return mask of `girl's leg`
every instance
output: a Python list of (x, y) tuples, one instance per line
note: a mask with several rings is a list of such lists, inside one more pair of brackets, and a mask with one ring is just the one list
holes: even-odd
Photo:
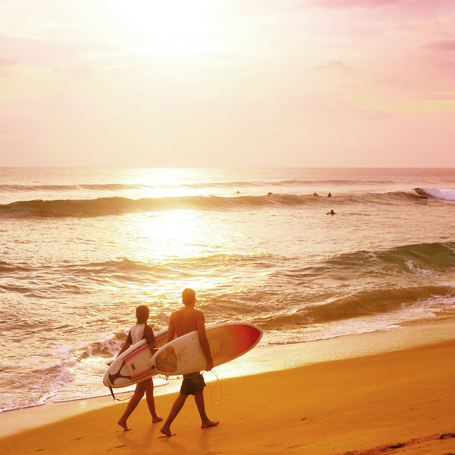
[(161, 430), (161, 432), (167, 436), (172, 436), (175, 435), (171, 432), (170, 427), (171, 424), (174, 420), (182, 408), (188, 396), (189, 395), (184, 395), (180, 393), (173, 405), (171, 409), (170, 413), (164, 425)]
[(152, 378), (149, 381), (149, 383), (146, 388), (146, 397), (147, 403), (150, 413), (152, 416), (152, 422), (155, 423), (161, 421), (162, 421), (162, 417), (158, 416), (156, 413), (154, 397), (153, 392), (154, 394), (154, 386)]
[(147, 384), (143, 383), (137, 383), (136, 386), (135, 392), (130, 400), (124, 413), (118, 422), (118, 423), (125, 431), (129, 431), (129, 428), (127, 426), (127, 419), (135, 409), (139, 403), (143, 396), (146, 390)]

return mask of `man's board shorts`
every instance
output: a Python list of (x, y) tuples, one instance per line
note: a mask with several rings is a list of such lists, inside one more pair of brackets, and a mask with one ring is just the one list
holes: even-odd
[(202, 392), (206, 385), (203, 377), (200, 372), (183, 375), (183, 381), (181, 386), (180, 393), (184, 395), (194, 395), (198, 393)]

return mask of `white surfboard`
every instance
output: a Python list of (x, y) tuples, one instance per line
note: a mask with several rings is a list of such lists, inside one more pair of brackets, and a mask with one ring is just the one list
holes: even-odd
[[(149, 378), (156, 373), (151, 369), (150, 362), (152, 357), (152, 353), (149, 348), (145, 339), (131, 346), (124, 352), (114, 360), (107, 370), (103, 378), (103, 384), (108, 387), (117, 388), (126, 387)], [(154, 334), (156, 342), (158, 348), (162, 347), (167, 341), (167, 329), (163, 329)]]
[[(244, 354), (255, 347), (262, 337), (263, 333), (262, 329), (252, 324), (246, 323), (222, 323), (207, 327), (206, 332), (213, 360), (214, 367), (232, 360)], [(153, 356), (151, 360), (151, 367), (157, 374), (172, 375), (178, 375), (191, 373), (204, 370), (207, 362), (199, 342), (197, 331), (194, 331), (173, 340), (158, 350)]]

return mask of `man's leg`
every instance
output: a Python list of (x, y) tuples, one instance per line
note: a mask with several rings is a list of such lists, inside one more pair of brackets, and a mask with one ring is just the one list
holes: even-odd
[(188, 396), (189, 395), (183, 395), (181, 392), (175, 401), (172, 407), (169, 415), (164, 425), (161, 429), (161, 432), (167, 436), (172, 436), (175, 434), (170, 431), (170, 426), (182, 408)]
[(194, 394), (195, 400), (200, 415), (202, 423), (201, 428), (207, 428), (209, 427), (218, 425), (219, 421), (215, 422), (212, 421), (207, 417), (205, 409), (205, 404), (204, 399), (203, 392), (198, 392)]

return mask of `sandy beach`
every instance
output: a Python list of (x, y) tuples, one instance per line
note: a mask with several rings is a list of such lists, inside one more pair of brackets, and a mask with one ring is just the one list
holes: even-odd
[[(171, 427), (177, 436), (160, 439), (161, 422), (153, 425), (144, 400), (129, 419), (130, 431), (126, 432), (116, 425), (126, 403), (112, 404), (107, 398), (75, 404), (52, 405), (4, 413), (0, 421), (2, 425), (13, 417), (34, 428), (15, 431), (0, 440), (0, 453), (5, 454), (45, 453), (50, 454), (99, 454), (107, 452), (118, 454), (243, 454), (250, 453), (331, 455), (338, 454), (455, 454), (455, 340), (436, 339), (440, 342), (419, 341), (397, 349), (383, 349), (388, 351), (314, 363), (298, 367), (278, 368), (274, 371), (208, 382), (205, 395), (209, 418), (220, 421), (219, 426), (202, 430), (196, 408), (191, 397)], [(157, 389), (156, 404), (159, 414), (166, 418), (177, 392), (167, 393), (164, 387)], [(344, 345), (350, 353), (352, 345), (374, 345), (380, 339), (392, 339), (391, 334), (356, 336)], [(305, 348), (323, 352), (332, 346), (335, 356), (340, 340), (330, 340), (325, 343), (309, 343)], [(401, 338), (414, 338), (416, 332), (435, 333), (422, 325), (400, 333)], [(171, 385), (176, 391), (179, 380)], [(53, 421), (46, 425), (46, 415)]]

